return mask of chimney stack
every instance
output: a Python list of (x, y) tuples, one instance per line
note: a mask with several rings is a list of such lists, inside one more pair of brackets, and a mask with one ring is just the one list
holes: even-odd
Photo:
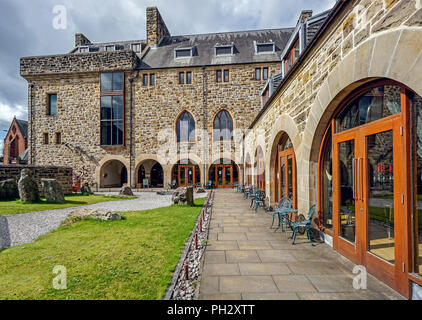
[(305, 21), (311, 17), (312, 17), (313, 13), (313, 11), (311, 10), (303, 10), (300, 15), (299, 20), (300, 21)]
[(167, 27), (164, 22), (157, 7), (148, 7), (146, 11), (146, 20), (147, 42), (147, 46), (154, 46), (158, 44), (162, 38), (166, 36), (170, 36), (170, 32), (168, 31)]
[(78, 33), (76, 34), (75, 35), (75, 47), (84, 46), (92, 43), (90, 41), (85, 35), (81, 34), (83, 33)]

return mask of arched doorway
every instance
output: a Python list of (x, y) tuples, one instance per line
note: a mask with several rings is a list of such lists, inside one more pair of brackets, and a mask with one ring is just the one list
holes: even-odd
[(239, 169), (235, 162), (227, 159), (221, 159), (215, 162), (211, 166), (209, 170), (209, 177), (211, 182), (218, 188), (231, 188), (234, 186), (238, 185), (239, 181)]
[(200, 167), (194, 161), (190, 160), (182, 160), (177, 163), (173, 168), (172, 173), (172, 182), (177, 184), (176, 185), (180, 187), (197, 186), (201, 184)]
[(128, 183), (128, 172), (126, 166), (121, 162), (117, 160), (111, 160), (103, 165), (101, 172), (101, 188), (120, 188), (124, 185)]
[(257, 186), (259, 190), (265, 191), (266, 184), (265, 177), (265, 161), (264, 154), (262, 149), (259, 145), (258, 147), (255, 156), (255, 173), (257, 181)]
[(147, 160), (143, 161), (138, 170), (138, 187), (142, 187), (147, 184), (149, 187), (156, 188), (164, 188), (164, 172), (161, 164), (154, 160)]
[(283, 134), (280, 139), (278, 143), (276, 152), (277, 152), (275, 164), (275, 179), (274, 183), (275, 189), (275, 203), (279, 202), (283, 198), (287, 198), (291, 199), (295, 208), (297, 207), (297, 190), (296, 159), (294, 150), (293, 145), (290, 139), (287, 134)]
[(421, 198), (422, 155), (420, 147), (422, 139), (422, 99), (405, 86), (394, 81), (385, 79), (367, 84), (351, 93), (338, 107), (328, 125), (320, 151), (318, 172), (319, 196), (319, 221), (321, 230), (332, 237), (334, 248), (357, 264), (365, 266), (368, 271), (401, 293), (407, 294), (411, 273), (421, 276), (422, 250), (421, 214), (422, 210)]

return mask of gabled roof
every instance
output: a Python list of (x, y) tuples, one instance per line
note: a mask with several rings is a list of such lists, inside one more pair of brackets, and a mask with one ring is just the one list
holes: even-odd
[(28, 137), (28, 121), (22, 120), (20, 120), (16, 119), (17, 124), (19, 128), (19, 129), (26, 140)]
[[(179, 67), (185, 67), (234, 64), (240, 64), (270, 62), (279, 62), (281, 58), (281, 53), (290, 37), (294, 29), (292, 28), (284, 28), (282, 29), (273, 29), (249, 31), (232, 32), (164, 37), (159, 44), (148, 51), (143, 58), (138, 68), (143, 69)], [(226, 45), (234, 43), (234, 55), (215, 56), (215, 47), (218, 45)], [(195, 46), (195, 53), (191, 58), (175, 59), (174, 54), (175, 49), (182, 48), (191, 48)], [(271, 41), (275, 43), (275, 52), (257, 54), (255, 48), (255, 43), (268, 43)]]

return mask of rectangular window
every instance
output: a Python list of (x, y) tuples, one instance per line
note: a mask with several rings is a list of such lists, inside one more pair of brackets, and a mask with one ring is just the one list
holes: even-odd
[(229, 82), (230, 77), (230, 73), (229, 70), (224, 70), (224, 82)]
[(269, 73), (269, 69), (267, 68), (263, 68), (263, 80), (268, 80)]
[(256, 49), (258, 54), (263, 53), (271, 53), (275, 52), (275, 44), (273, 43), (269, 43), (267, 44), (257, 44)]
[(184, 72), (180, 72), (179, 75), (179, 84), (185, 84), (185, 74)]
[(175, 52), (175, 58), (187, 58), (192, 56), (192, 51), (194, 51), (190, 48), (188, 49), (176, 49)]
[[(124, 73), (105, 73), (101, 75), (101, 102), (100, 100), (101, 108), (101, 145), (106, 146), (120, 146), (124, 144), (124, 86), (123, 81), (124, 77)], [(147, 82), (148, 80), (148, 74), (147, 76)]]
[(131, 47), (132, 51), (137, 52), (135, 53), (140, 53), (141, 51), (141, 44), (139, 43), (135, 43), (137, 44), (131, 44)]
[(191, 84), (192, 82), (192, 72), (187, 72), (186, 75), (186, 84)]
[(56, 133), (56, 143), (57, 145), (61, 145), (62, 143), (61, 133)]
[(150, 84), (151, 86), (155, 86), (155, 74), (150, 74)]
[(300, 53), (299, 42), (298, 40), (297, 40), (292, 48), (289, 53), (287, 57), (286, 59), (285, 57), (285, 73), (288, 73), (292, 67), (295, 63), (298, 58)]
[(53, 116), (57, 115), (57, 94), (49, 94), (48, 97), (48, 110), (47, 114), (51, 116)]
[(148, 74), (144, 74), (143, 77), (143, 86), (148, 86)]
[(80, 47), (78, 51), (80, 52), (78, 53), (88, 53), (89, 51), (89, 47)]
[(115, 50), (115, 46), (113, 45), (108, 45), (106, 46), (105, 47), (105, 51), (110, 52), (110, 51), (114, 51)]
[(216, 73), (216, 82), (218, 83), (222, 82), (222, 70), (217, 70)]
[(228, 46), (223, 46), (215, 47), (215, 52), (216, 56), (225, 55), (232, 55), (233, 53), (234, 46), (232, 45)]
[(44, 145), (48, 145), (49, 143), (49, 137), (48, 133), (44, 133), (43, 136), (43, 143)]
[(261, 68), (256, 68), (255, 71), (255, 80), (261, 80)]

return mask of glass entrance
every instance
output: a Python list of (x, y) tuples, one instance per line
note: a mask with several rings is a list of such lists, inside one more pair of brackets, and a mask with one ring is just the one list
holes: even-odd
[(186, 187), (195, 185), (196, 181), (195, 172), (195, 166), (185, 166), (181, 165), (180, 167), (179, 165), (179, 187)]
[(293, 202), (294, 207), (296, 208), (297, 201), (296, 198), (296, 161), (293, 146), (289, 138), (285, 134), (285, 136), (281, 138), (278, 148), (276, 171), (276, 182), (275, 180), (276, 192), (275, 199), (277, 203), (284, 197), (290, 198)]
[(218, 165), (215, 167), (216, 173), (216, 186), (219, 188), (228, 188), (233, 187), (233, 176), (232, 174), (233, 170), (233, 166), (231, 165)]

